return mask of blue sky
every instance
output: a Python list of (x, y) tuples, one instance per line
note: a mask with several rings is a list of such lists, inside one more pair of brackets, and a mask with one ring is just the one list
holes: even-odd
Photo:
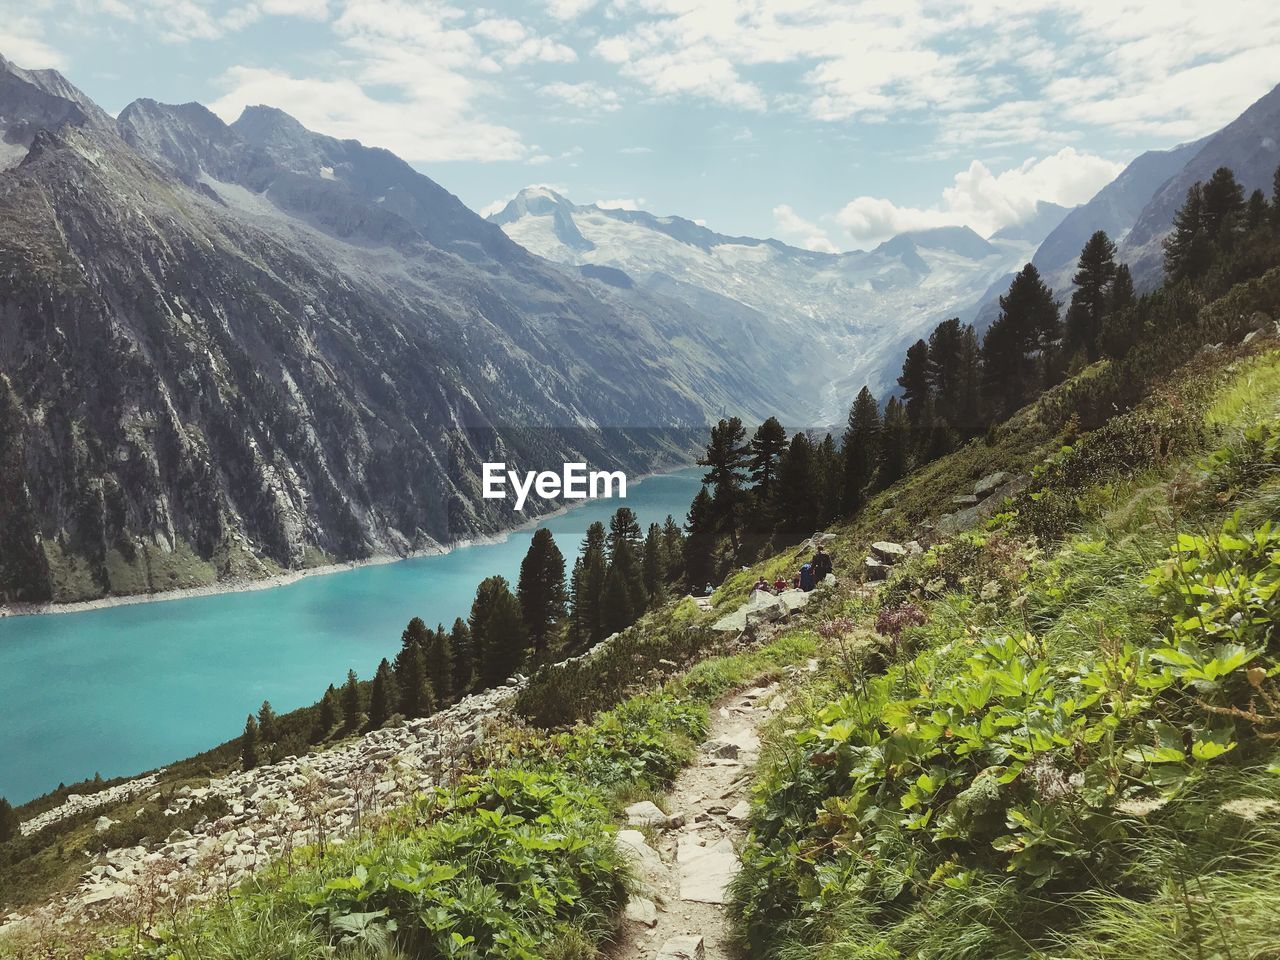
[(200, 100), (231, 121), (246, 104), (267, 103), (287, 110), (315, 130), (391, 148), (481, 211), (530, 183), (550, 184), (579, 202), (603, 201), (699, 219), (721, 232), (774, 236), (821, 250), (865, 247), (904, 229), (964, 222), (985, 233), (1028, 216), (1038, 198), (1071, 204), (1087, 199), (1137, 153), (1212, 132), (1280, 81), (1280, 5), (1268, 0), (867, 0), (544, 0), (476, 5), (415, 0), (0, 0), (0, 52), (24, 67), (55, 66), (113, 114), (137, 96), (172, 102)]

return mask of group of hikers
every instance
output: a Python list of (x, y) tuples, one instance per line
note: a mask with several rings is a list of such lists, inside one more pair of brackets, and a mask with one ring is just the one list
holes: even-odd
[(771, 584), (763, 577), (759, 578), (752, 587), (752, 591), (761, 591), (778, 595), (787, 589), (798, 589), (807, 592), (813, 590), (825, 577), (833, 572), (833, 562), (820, 544), (812, 559), (801, 566), (789, 582), (780, 576)]

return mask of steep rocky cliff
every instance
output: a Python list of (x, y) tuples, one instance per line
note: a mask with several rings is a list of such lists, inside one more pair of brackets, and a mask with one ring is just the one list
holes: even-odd
[[(672, 303), (643, 312), (612, 288), (540, 261), (391, 154), (313, 134), (280, 112), (256, 107), (230, 127), (197, 104), (174, 108), (140, 100), (113, 122), (56, 73), (31, 74), (0, 62), (0, 137), (21, 159), (0, 173), (0, 484), (4, 492), (0, 600), (64, 600), (157, 590), (383, 553), (403, 553), (490, 532), (516, 521), (507, 502), (479, 499), (478, 464), (492, 458), (538, 468), (567, 458), (639, 469), (681, 450), (681, 427), (699, 424), (722, 406), (756, 414), (786, 401), (743, 381), (729, 352)], [(683, 356), (669, 347), (678, 335), (692, 345)]]

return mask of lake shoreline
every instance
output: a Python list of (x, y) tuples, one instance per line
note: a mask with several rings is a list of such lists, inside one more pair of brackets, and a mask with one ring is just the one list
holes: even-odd
[[(403, 554), (381, 553), (364, 559), (327, 564), (295, 570), (289, 570), (259, 578), (232, 578), (207, 585), (136, 594), (114, 595), (82, 601), (28, 603), (0, 603), (0, 619), (33, 616), (51, 616), (89, 612), (117, 607), (273, 589), (287, 586), (312, 577), (324, 576), (427, 557), (444, 555), (470, 547), (503, 543), (513, 535), (565, 514), (592, 501), (585, 500), (577, 503), (567, 504), (490, 535), (480, 536), (424, 548)], [(695, 466), (676, 463), (654, 470), (628, 482), (629, 486), (637, 486), (648, 479)]]

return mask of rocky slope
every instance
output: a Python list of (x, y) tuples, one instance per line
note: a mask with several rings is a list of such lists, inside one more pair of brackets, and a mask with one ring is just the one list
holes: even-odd
[(943, 228), (900, 235), (870, 251), (830, 254), (800, 249), (775, 240), (727, 236), (680, 217), (578, 204), (545, 187), (528, 187), (489, 219), (522, 245), (544, 257), (589, 271), (611, 270), (615, 280), (689, 304), (711, 328), (739, 329), (754, 343), (774, 352), (770, 369), (792, 389), (823, 385), (809, 423), (842, 421), (847, 400), (865, 382), (881, 393), (893, 385), (904, 347), (946, 317), (968, 313), (989, 286), (1026, 260), (1063, 208), (1043, 209), (1026, 229), (986, 241), (968, 228)]
[(279, 111), (254, 107), (230, 127), (199, 105), (132, 104), (115, 122), (53, 71), (30, 72), (0, 63), (0, 125), (9, 164), (0, 177), (0, 484), (7, 492), (0, 519), (7, 546), (0, 568), (0, 601), (67, 600), (186, 587), (320, 562), (428, 549), (517, 521), (506, 502), (479, 499), (478, 464), (495, 459), (537, 467), (570, 459), (639, 470), (688, 451), (683, 429), (724, 408), (756, 416), (796, 403), (795, 395), (743, 376), (729, 334), (699, 325), (677, 301), (626, 297), (615, 286), (562, 270), (526, 252), (440, 187), (389, 153), (313, 134)]

